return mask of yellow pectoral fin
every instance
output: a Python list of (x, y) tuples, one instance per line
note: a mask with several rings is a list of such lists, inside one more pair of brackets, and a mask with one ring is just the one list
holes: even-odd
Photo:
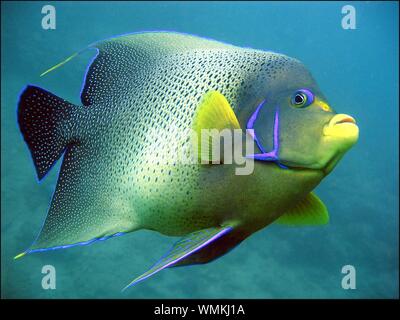
[(224, 95), (217, 91), (209, 91), (202, 98), (194, 116), (192, 129), (196, 132), (198, 156), (200, 161), (212, 161), (212, 143), (202, 143), (202, 137), (206, 137), (210, 140), (208, 133), (212, 135), (212, 131), (205, 131), (208, 130), (213, 130), (219, 132), (225, 129), (240, 129), (240, 125), (234, 112)]
[(240, 129), (240, 126), (236, 116), (229, 103), (224, 95), (217, 91), (210, 91), (205, 94), (201, 100), (196, 112), (193, 123), (193, 127), (196, 131), (203, 129), (217, 129), (221, 130), (226, 128), (235, 129)]
[(307, 197), (297, 204), (292, 208), (276, 220), (276, 223), (291, 226), (310, 226), (323, 225), (329, 223), (329, 217), (327, 208), (324, 204), (314, 193), (310, 193)]

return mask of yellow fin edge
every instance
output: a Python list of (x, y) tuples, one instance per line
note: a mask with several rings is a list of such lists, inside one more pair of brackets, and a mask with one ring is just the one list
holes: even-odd
[(81, 52), (77, 52), (67, 58), (63, 61), (59, 63), (45, 71), (41, 74), (40, 73), (40, 77), (41, 77), (58, 68), (66, 63), (71, 60), (79, 54)]
[(20, 258), (26, 255), (26, 252), (22, 252), (24, 253), (21, 253), (17, 255), (13, 258), (15, 260)]

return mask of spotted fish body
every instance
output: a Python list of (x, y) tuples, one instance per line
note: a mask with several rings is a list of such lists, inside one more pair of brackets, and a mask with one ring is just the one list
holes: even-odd
[[(56, 160), (64, 155), (58, 182), (45, 223), (38, 238), (26, 252), (31, 252), (91, 242), (140, 229), (154, 230), (166, 235), (183, 236), (197, 231), (230, 226), (223, 232), (205, 232), (206, 237), (195, 237), (196, 250), (218, 235), (220, 242), (202, 257), (200, 251), (193, 255), (192, 263), (206, 262), (227, 251), (250, 234), (272, 222), (308, 195), (324, 176), (323, 171), (283, 169), (274, 163), (255, 162), (254, 173), (247, 176), (234, 175), (234, 165), (179, 164), (176, 150), (183, 150), (185, 155), (192, 155), (192, 142), (188, 132), (192, 127), (202, 98), (207, 92), (215, 91), (226, 97), (242, 128), (257, 107), (274, 90), (298, 85), (317, 88), (310, 74), (299, 61), (280, 54), (238, 47), (189, 35), (163, 32), (152, 32), (122, 36), (95, 43), (89, 47), (97, 50), (97, 55), (89, 67), (81, 94), (82, 105), (75, 106), (38, 87), (28, 86), (21, 95), (18, 114), (21, 131), (30, 149), (40, 180), (48, 172)], [(179, 258), (181, 263), (188, 258), (189, 253)], [(332, 118), (332, 114), (323, 114), (322, 119)], [(264, 130), (271, 131), (269, 123)]]

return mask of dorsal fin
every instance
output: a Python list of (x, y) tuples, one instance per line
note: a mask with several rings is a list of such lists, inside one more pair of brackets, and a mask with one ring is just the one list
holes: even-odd
[(146, 76), (153, 70), (157, 71), (156, 67), (161, 60), (173, 54), (181, 53), (188, 50), (222, 49), (233, 46), (212, 40), (189, 35), (171, 32), (141, 32), (114, 37), (91, 44), (88, 48), (94, 48), (98, 50), (98, 54), (89, 65), (84, 81), (84, 85), (81, 94), (81, 100), (84, 106), (90, 105), (100, 100), (105, 97), (109, 97), (110, 91), (122, 86), (131, 86), (142, 85)]
[(43, 76), (64, 65), (68, 62), (88, 49), (96, 49), (97, 53), (90, 62), (86, 70), (81, 91), (81, 100), (83, 105), (88, 106), (110, 96), (110, 91), (128, 83), (133, 86), (136, 83), (143, 83), (143, 79), (137, 77), (143, 77), (142, 69), (155, 66), (157, 61), (171, 54), (177, 53), (181, 53), (188, 50), (223, 49), (234, 47), (234, 46), (213, 40), (182, 33), (159, 31), (157, 32), (140, 32), (117, 36), (96, 42), (75, 53), (64, 60), (43, 72), (40, 76)]

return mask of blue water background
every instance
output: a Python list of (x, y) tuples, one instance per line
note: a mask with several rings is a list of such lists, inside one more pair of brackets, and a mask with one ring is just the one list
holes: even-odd
[[(398, 185), (399, 181), (398, 160), (398, 94), (399, 90), (398, 65), (398, 3), (348, 2), (308, 3), (242, 2), (138, 2), (88, 3), (66, 2), (2, 2), (1, 55), (1, 241), (1, 297), (12, 298), (391, 298), (398, 297), (399, 256)], [(226, 256), (210, 264), (166, 270), (121, 294), (120, 289), (159, 259), (176, 239), (148, 231), (141, 231), (88, 246), (35, 254), (15, 261), (11, 258), (28, 247), (37, 235), (47, 211), (58, 173), (59, 163), (41, 184), (37, 183), (33, 164), (16, 124), (16, 105), (19, 93), (27, 83), (34, 83), (74, 103), (79, 103), (79, 94), (85, 69), (93, 53), (88, 52), (45, 77), (39, 78), (40, 73), (94, 41), (116, 35), (145, 30), (170, 30), (194, 34), (242, 46), (279, 52), (299, 59), (308, 66), (332, 106), (339, 112), (351, 114), (356, 118), (360, 128), (360, 141), (343, 159), (334, 171), (318, 187), (316, 192), (329, 208), (331, 220), (329, 226), (319, 227), (287, 228), (273, 225), (255, 234)], [(45, 31), (41, 27), (41, 7), (46, 4), (53, 4), (57, 11), (57, 29)], [(357, 272), (357, 290), (345, 290), (341, 288), (342, 266), (352, 264)], [(345, 30), (341, 28), (342, 8), (346, 3), (356, 7), (357, 30)], [(56, 290), (43, 290), (41, 286), (43, 265), (54, 265), (57, 273)]]

